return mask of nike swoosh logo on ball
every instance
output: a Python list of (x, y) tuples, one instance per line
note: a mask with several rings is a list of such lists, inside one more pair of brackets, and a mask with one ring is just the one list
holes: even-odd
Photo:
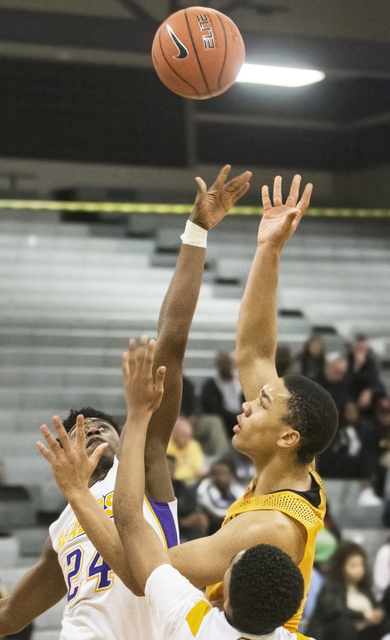
[(178, 49), (179, 53), (178, 55), (172, 57), (176, 59), (184, 59), (189, 56), (187, 48), (183, 45), (183, 44), (177, 37), (169, 25), (167, 23), (167, 29), (170, 36), (172, 40)]

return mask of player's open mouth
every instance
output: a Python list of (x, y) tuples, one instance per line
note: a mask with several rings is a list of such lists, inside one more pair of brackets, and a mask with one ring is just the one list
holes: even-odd
[(93, 437), (87, 442), (87, 448), (92, 444), (96, 443), (100, 444), (105, 442), (103, 439), (97, 436)]
[(241, 429), (241, 428), (239, 424), (237, 424), (233, 427), (233, 431), (236, 433), (237, 433), (242, 430)]

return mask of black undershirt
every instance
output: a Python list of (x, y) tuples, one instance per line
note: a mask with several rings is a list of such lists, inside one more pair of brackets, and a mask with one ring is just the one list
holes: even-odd
[(312, 486), (310, 490), (304, 491), (300, 491), (289, 489), (279, 490), (271, 493), (276, 493), (286, 491), (292, 492), (299, 495), (312, 505), (313, 507), (318, 508), (321, 502), (320, 490), (320, 486), (310, 473), (312, 480)]

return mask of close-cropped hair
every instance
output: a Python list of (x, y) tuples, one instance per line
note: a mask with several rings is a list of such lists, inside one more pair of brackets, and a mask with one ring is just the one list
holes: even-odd
[(247, 550), (243, 555), (232, 567), (229, 591), (229, 598), (232, 611), (231, 624), (241, 632), (255, 634), (267, 634), (286, 623), (298, 610), (304, 594), (304, 581), (300, 570), (290, 557), (277, 547), (265, 544), (260, 544)]
[(309, 464), (317, 454), (325, 450), (332, 440), (336, 433), (338, 425), (338, 413), (335, 403), (328, 392), (312, 380), (300, 375), (289, 374), (283, 377), (284, 384), (291, 397), (287, 401), (288, 411), (284, 418), (284, 422), (300, 433), (300, 440), (297, 450), (297, 464)]
[(113, 417), (90, 406), (77, 410), (71, 409), (71, 410), (67, 418), (63, 421), (63, 425), (65, 429), (68, 433), (75, 426), (76, 422), (77, 416), (81, 414), (86, 418), (95, 418), (106, 422), (113, 426), (116, 431), (120, 434), (121, 432), (121, 428), (117, 422), (115, 421)]

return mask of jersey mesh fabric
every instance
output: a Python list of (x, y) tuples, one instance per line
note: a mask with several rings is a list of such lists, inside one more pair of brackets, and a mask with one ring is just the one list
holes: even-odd
[[(260, 496), (253, 496), (253, 487), (240, 499), (230, 506), (222, 527), (233, 518), (244, 512), (260, 510), (278, 510), (296, 520), (305, 527), (307, 534), (304, 556), (299, 566), (304, 579), (304, 597), (297, 613), (283, 626), (289, 631), (293, 633), (297, 630), (310, 584), (310, 578), (314, 560), (315, 542), (317, 534), (323, 527), (323, 523), (326, 507), (326, 497), (323, 484), (319, 476), (315, 471), (311, 470), (310, 473), (319, 486), (321, 501), (318, 508), (314, 507), (303, 497), (292, 491), (286, 490)], [(218, 599), (223, 593), (223, 582), (208, 587), (206, 591), (207, 598), (211, 601)]]

